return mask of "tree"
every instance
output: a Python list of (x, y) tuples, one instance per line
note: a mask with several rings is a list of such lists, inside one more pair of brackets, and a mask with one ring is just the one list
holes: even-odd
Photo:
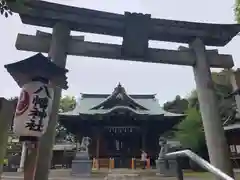
[[(207, 152), (203, 127), (202, 123), (200, 110), (199, 103), (196, 90), (193, 90), (187, 98), (182, 99), (177, 96), (174, 101), (171, 101), (164, 104), (164, 109), (168, 111), (177, 112), (182, 112), (186, 114), (186, 118), (182, 120), (182, 122), (178, 125), (173, 137), (181, 142), (181, 143), (185, 148), (189, 148), (202, 156), (207, 158)], [(233, 72), (228, 70), (224, 70), (220, 72), (213, 72), (212, 77), (214, 84), (214, 86), (219, 104), (219, 108), (221, 116), (223, 123), (227, 121), (230, 118), (235, 117), (236, 111), (236, 105), (234, 97), (227, 99), (225, 97), (232, 92), (232, 88), (230, 80), (230, 76)]]
[(6, 18), (13, 14), (10, 8), (9, 7), (9, 3), (14, 3), (15, 6), (19, 8), (27, 8), (24, 5), (25, 2), (30, 1), (32, 0), (0, 0), (0, 14), (5, 16)]
[(75, 97), (71, 96), (65, 96), (61, 98), (60, 103), (59, 112), (66, 112), (70, 111), (74, 109), (76, 105), (76, 101)]
[(235, 6), (234, 10), (235, 14), (235, 18), (238, 23), (240, 23), (240, 0), (235, 0)]
[[(56, 139), (55, 137), (56, 142), (67, 141), (71, 141), (73, 142), (75, 138), (74, 135), (67, 131), (67, 129), (58, 122), (57, 121), (56, 134)], [(76, 101), (75, 97), (71, 96), (65, 96), (61, 98), (60, 103), (59, 112), (61, 113), (70, 111), (74, 109), (76, 105)]]
[(2, 16), (3, 14), (6, 18), (10, 15), (8, 14), (12, 15), (12, 13), (7, 4), (7, 1), (5, 0), (0, 0), (0, 12)]
[[(163, 109), (165, 110), (172, 113), (183, 114), (184, 114), (188, 107), (188, 100), (180, 97), (178, 94), (173, 101), (169, 101), (165, 103), (164, 102)], [(162, 136), (168, 138), (174, 138), (174, 131), (172, 130), (173, 131), (168, 131), (163, 134)]]
[(189, 148), (196, 152), (197, 152), (205, 146), (205, 139), (202, 122), (200, 112), (195, 108), (191, 108), (186, 111), (186, 118), (178, 125), (178, 129), (175, 133), (175, 136), (181, 143), (185, 148)]
[[(224, 121), (231, 115), (235, 112), (236, 108), (233, 108), (236, 106), (235, 103), (234, 97), (226, 99), (225, 97), (227, 97), (232, 91), (232, 86), (230, 80), (230, 76), (232, 75), (232, 71), (230, 70), (224, 70), (220, 72), (214, 72), (212, 73), (212, 77), (216, 94), (219, 104), (219, 109), (222, 120)], [(199, 103), (196, 90), (193, 90), (188, 98), (189, 104), (189, 108), (195, 107), (193, 108), (199, 109)]]
[(188, 100), (186, 99), (182, 99), (178, 94), (173, 101), (169, 101), (167, 102), (163, 105), (163, 109), (169, 112), (181, 114), (185, 112), (188, 107)]

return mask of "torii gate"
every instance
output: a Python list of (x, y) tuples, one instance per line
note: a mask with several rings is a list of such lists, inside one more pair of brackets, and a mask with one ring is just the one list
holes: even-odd
[[(10, 8), (20, 15), (22, 22), (26, 24), (53, 28), (53, 35), (39, 32), (35, 35), (18, 34), (16, 44), (16, 48), (20, 50), (49, 53), (49, 55), (55, 63), (63, 67), (66, 65), (66, 55), (73, 55), (117, 59), (155, 63), (159, 63), (192, 66), (195, 78), (197, 90), (206, 138), (207, 145), (211, 163), (223, 171), (232, 176), (232, 171), (226, 141), (219, 114), (217, 99), (216, 99), (210, 72), (210, 67), (221, 68), (232, 68), (234, 65), (233, 60), (231, 55), (218, 54), (218, 50), (206, 50), (204, 45), (211, 46), (225, 46), (240, 30), (240, 25), (226, 25), (197, 23), (158, 19), (152, 18), (148, 15), (127, 12), (123, 15), (80, 8), (62, 5), (41, 1), (31, 1), (25, 3), (25, 8), (15, 6), (15, 4), (10, 4)], [(47, 132), (41, 140), (39, 160), (35, 180), (47, 180), (49, 166), (45, 165), (51, 160), (52, 147), (59, 103), (61, 93), (61, 89), (55, 89), (55, 94), (53, 108), (51, 118)], [(108, 44), (92, 42), (87, 42), (82, 39), (74, 38), (70, 36), (70, 30), (123, 37), (122, 45)], [(181, 48), (177, 50), (169, 50), (148, 48), (148, 40), (153, 40), (185, 43), (189, 45), (189, 48)]]

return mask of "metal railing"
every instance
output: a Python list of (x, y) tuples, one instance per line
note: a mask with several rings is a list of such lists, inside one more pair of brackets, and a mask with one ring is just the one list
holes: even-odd
[(183, 151), (179, 151), (168, 153), (167, 153), (165, 157), (168, 159), (171, 158), (169, 159), (180, 157), (187, 157), (189, 158), (196, 163), (201, 167), (207, 171), (222, 179), (227, 180), (233, 180), (235, 179), (231, 177), (220, 170), (212, 165), (207, 161), (202, 158), (196, 154), (189, 150), (181, 150)]

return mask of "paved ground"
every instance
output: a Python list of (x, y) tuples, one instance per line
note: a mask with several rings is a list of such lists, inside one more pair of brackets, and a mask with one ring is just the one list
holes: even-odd
[[(63, 169), (65, 170), (51, 170), (49, 177), (49, 180), (80, 180), (78, 179), (85, 180), (136, 180), (176, 180), (176, 178), (174, 177), (168, 177), (170, 178), (156, 176), (156, 170), (137, 170), (119, 169), (115, 169), (111, 171), (107, 169), (101, 169), (103, 170), (93, 172), (91, 177), (87, 178), (82, 178), (71, 176), (70, 171), (71, 170), (67, 170)], [(23, 175), (22, 173), (14, 172), (3, 173), (3, 180), (21, 180), (23, 179)], [(204, 179), (205, 180), (209, 180), (214, 179), (208, 174), (207, 176), (201, 175), (201, 176), (194, 174), (190, 175), (189, 177), (189, 175), (185, 176), (184, 180), (200, 180)]]

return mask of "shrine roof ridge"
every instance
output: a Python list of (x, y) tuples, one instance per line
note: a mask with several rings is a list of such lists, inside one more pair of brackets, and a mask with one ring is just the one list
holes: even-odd
[[(106, 115), (113, 112), (118, 111), (126, 111), (131, 112), (137, 115), (158, 116), (159, 118), (162, 117), (183, 117), (186, 115), (182, 114), (178, 114), (165, 111), (159, 104), (157, 100), (153, 98), (134, 98), (135, 105), (139, 107), (139, 108), (135, 109), (126, 105), (116, 104), (106, 109), (102, 108), (107, 102), (108, 101), (109, 103), (109, 98), (113, 97), (113, 95), (103, 96), (99, 95), (93, 94), (95, 97), (90, 96), (89, 98), (80, 98), (74, 110), (69, 112), (61, 113), (60, 112), (61, 117), (69, 116), (73, 116), (90, 115), (90, 116), (95, 115)], [(140, 108), (141, 105), (142, 108)]]
[(125, 12), (125, 14), (118, 14), (94, 10), (63, 5), (42, 1), (29, 1), (25, 3), (24, 10), (12, 3), (9, 3), (10, 9), (19, 14), (23, 23), (28, 24), (45, 27), (52, 27), (59, 21), (67, 23), (70, 29), (77, 31), (123, 37), (126, 32), (126, 22), (130, 16), (134, 16), (133, 20), (136, 20), (140, 22), (145, 19), (146, 26), (149, 26), (148, 35), (149, 40), (170, 41), (168, 42), (191, 43), (196, 38), (200, 38), (206, 46), (225, 46), (233, 37), (237, 35), (240, 30), (240, 24), (222, 24), (202, 23), (182, 21), (171, 20), (151, 18), (151, 15), (147, 14)]
[[(94, 94), (88, 93), (80, 93), (82, 99), (83, 98), (106, 98), (112, 95), (110, 94), (112, 93), (106, 94), (96, 94), (92, 93)], [(136, 99), (152, 99), (156, 98), (156, 94), (128, 94), (131, 98)]]

